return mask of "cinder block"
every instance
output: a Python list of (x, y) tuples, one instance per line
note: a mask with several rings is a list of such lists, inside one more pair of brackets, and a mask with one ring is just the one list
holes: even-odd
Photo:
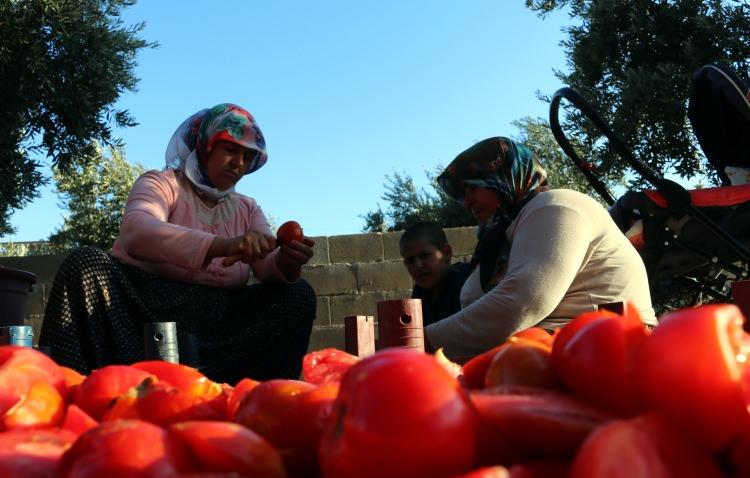
[(308, 352), (325, 349), (326, 348), (336, 348), (341, 350), (345, 350), (345, 333), (343, 325), (333, 325), (331, 326), (322, 326), (314, 327), (311, 336), (308, 348)]
[(328, 296), (316, 296), (316, 318), (313, 326), (327, 326), (331, 324), (330, 309), (330, 301)]
[(356, 264), (357, 280), (358, 287), (360, 292), (383, 291), (398, 289), (409, 289), (412, 285), (412, 280), (402, 262), (372, 262)]
[(328, 240), (329, 248), (329, 256), (331, 264), (340, 263), (350, 263), (379, 261), (383, 261), (383, 241), (381, 233), (346, 235), (330, 236)]
[(310, 238), (315, 241), (315, 245), (313, 247), (313, 256), (309, 262), (307, 263), (305, 267), (319, 265), (326, 265), (330, 263), (329, 256), (328, 236), (318, 236)]
[(384, 260), (389, 261), (401, 261), (402, 259), (400, 252), (399, 241), (404, 231), (397, 231), (395, 232), (387, 232), (382, 234), (384, 253)]
[(444, 229), (449, 243), (452, 247), (454, 256), (471, 256), (476, 246), (477, 240), (476, 234), (477, 232), (477, 227), (461, 227), (455, 228)]
[(385, 293), (381, 291), (375, 292), (367, 292), (355, 295), (343, 295), (330, 297), (331, 321), (332, 325), (343, 325), (345, 317), (349, 315), (366, 315), (377, 316), (377, 302), (385, 299)]
[(354, 270), (355, 266), (346, 264), (334, 264), (326, 266), (313, 266), (303, 269), (302, 273), (302, 277), (308, 281), (315, 291), (318, 296), (346, 294), (351, 294), (356, 293), (357, 289), (356, 275)]
[(389, 290), (384, 292), (384, 296), (383, 300), (389, 300), (402, 299), (411, 298), (412, 290), (410, 289), (398, 289), (394, 290)]

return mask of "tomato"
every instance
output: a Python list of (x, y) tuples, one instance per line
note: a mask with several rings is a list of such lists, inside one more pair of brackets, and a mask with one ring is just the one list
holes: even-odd
[(233, 421), (240, 403), (249, 392), (257, 386), (261, 382), (248, 378), (244, 378), (238, 382), (236, 386), (229, 392), (229, 396), (227, 402), (227, 413), (226, 415), (229, 420)]
[(466, 388), (471, 389), (484, 389), (486, 373), (494, 357), (499, 351), (508, 346), (508, 343), (506, 342), (483, 353), (468, 360), (463, 366), (463, 382)]
[(69, 404), (66, 410), (65, 417), (61, 426), (62, 429), (68, 430), (78, 436), (90, 429), (94, 428), (100, 424), (75, 404)]
[(59, 366), (50, 358), (43, 353), (32, 348), (6, 345), (0, 347), (0, 415), (4, 414), (7, 410), (20, 401), (28, 392), (32, 385), (38, 382), (45, 382), (57, 390), (62, 397), (66, 396), (66, 387), (64, 375)]
[(189, 449), (200, 470), (212, 472), (236, 473), (242, 476), (273, 478), (284, 478), (286, 474), (280, 455), (266, 440), (256, 433), (235, 423), (216, 421), (188, 421), (170, 425), (167, 432)]
[(60, 459), (65, 451), (71, 447), (77, 437), (67, 430), (45, 429), (47, 430), (14, 430), (0, 433), (0, 476), (7, 478), (56, 478)]
[(540, 327), (531, 327), (512, 334), (511, 339), (513, 337), (536, 341), (547, 346), (551, 347), (554, 339), (555, 335), (551, 334), (546, 330)]
[(20, 428), (42, 428), (56, 426), (61, 423), (65, 412), (65, 405), (62, 397), (56, 388), (44, 381), (38, 381), (31, 385), (26, 395), (0, 418), (0, 428), (6, 430)]
[(750, 337), (743, 329), (743, 316), (736, 306), (729, 304), (713, 304), (662, 315), (659, 324), (643, 344), (635, 358), (635, 380), (639, 394), (650, 408), (661, 411), (681, 430), (712, 451), (718, 451), (750, 429), (750, 420), (742, 376), (747, 366)]
[(325, 425), (330, 418), (333, 408), (333, 404), (338, 394), (340, 385), (336, 382), (319, 385), (316, 389), (304, 392), (298, 395), (294, 407), (286, 417), (284, 425), (288, 430), (295, 429), (294, 433), (287, 432), (290, 438), (282, 452), (286, 467), (290, 474), (298, 478), (307, 477), (312, 478), (316, 476), (319, 466), (317, 452)]
[(234, 421), (258, 433), (276, 446), (288, 439), (293, 430), (286, 430), (283, 424), (286, 415), (294, 408), (298, 395), (316, 389), (315, 385), (305, 382), (287, 379), (272, 379), (261, 383), (250, 391), (248, 395), (241, 401), (236, 413)]
[(365, 478), (387, 476), (393, 478), (423, 476), (439, 478), (467, 472), (474, 467), (476, 451), (476, 416), (463, 387), (432, 356), (407, 349), (388, 348), (360, 360), (345, 375), (329, 421), (326, 425), (319, 449), (319, 457), (324, 478), (356, 477)]
[(490, 467), (484, 467), (459, 475), (455, 475), (450, 478), (509, 478), (509, 474), (508, 470), (504, 467), (500, 466), (494, 466)]
[(180, 364), (163, 361), (142, 361), (131, 365), (131, 367), (147, 372), (158, 378), (160, 382), (164, 382), (182, 391), (208, 402), (220, 416), (224, 417), (227, 413), (227, 401), (228, 395), (224, 393), (222, 385), (211, 380), (195, 368)]
[(111, 422), (106, 422), (82, 434), (70, 449), (66, 451), (62, 457), (60, 469), (60, 476), (80, 478), (112, 476), (169, 476), (182, 471), (193, 471), (194, 466), (184, 446), (168, 435), (167, 431), (155, 425), (140, 420), (118, 420)]
[(492, 359), (485, 375), (485, 387), (491, 387), (499, 385), (520, 385), (551, 389), (559, 389), (560, 385), (557, 375), (552, 367), (550, 358), (551, 352), (550, 346), (539, 341), (516, 337), (510, 337), (506, 347), (501, 348)]
[(556, 477), (563, 478), (569, 476), (570, 462), (561, 460), (538, 460), (514, 464), (509, 468), (509, 478), (545, 478)]
[(102, 421), (110, 421), (118, 419), (138, 419), (159, 425), (164, 426), (181, 421), (196, 420), (217, 420), (222, 418), (210, 405), (207, 401), (182, 389), (174, 387), (164, 382), (158, 382), (153, 378), (148, 378), (137, 386), (118, 396), (111, 404), (102, 416)]
[(671, 427), (666, 420), (654, 414), (647, 414), (628, 420), (617, 420), (603, 426), (592, 433), (585, 441), (575, 459), (571, 468), (570, 478), (631, 477), (687, 478), (719, 478), (723, 475), (708, 453), (687, 440)]
[(345, 372), (360, 359), (358, 357), (335, 348), (327, 348), (307, 353), (303, 358), (303, 363), (302, 372), (304, 380), (310, 383), (317, 384), (333, 382), (340, 382)]
[(552, 364), (563, 383), (578, 397), (596, 406), (609, 410), (622, 416), (631, 416), (637, 412), (637, 407), (633, 382), (634, 355), (647, 337), (647, 333), (635, 309), (630, 306), (624, 316), (597, 313), (586, 314), (573, 320), (569, 325), (573, 328), (572, 334), (565, 326), (552, 348)]
[(571, 458), (587, 435), (599, 426), (615, 418), (612, 414), (601, 410), (563, 393), (530, 387), (508, 387), (500, 386), (471, 393), (471, 399), (478, 413), (480, 422), (480, 462), (485, 465), (504, 464), (530, 459), (545, 458)]
[(77, 386), (73, 394), (73, 402), (94, 419), (101, 420), (103, 414), (112, 400), (140, 383), (147, 378), (154, 376), (149, 373), (129, 366), (119, 365), (110, 365), (93, 371), (81, 384)]
[(443, 348), (439, 348), (433, 355), (436, 361), (452, 376), (458, 379), (460, 383), (464, 384), (463, 371), (462, 366), (457, 363), (452, 361), (446, 357), (443, 351)]
[(277, 242), (281, 245), (286, 245), (294, 241), (302, 241), (304, 237), (303, 230), (299, 223), (295, 221), (289, 221), (282, 224), (277, 231)]

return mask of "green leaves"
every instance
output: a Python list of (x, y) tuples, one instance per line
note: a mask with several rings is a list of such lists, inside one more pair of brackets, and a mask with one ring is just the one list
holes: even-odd
[[(701, 66), (718, 61), (725, 62), (742, 76), (747, 76), (750, 60), (750, 7), (747, 1), (695, 0), (573, 0), (564, 1), (526, 0), (526, 6), (542, 15), (556, 9), (567, 7), (574, 24), (566, 29), (568, 37), (563, 43), (571, 71), (555, 73), (562, 82), (581, 93), (632, 149), (635, 155), (663, 174), (673, 173), (685, 179), (703, 175), (713, 169), (707, 164), (693, 135), (687, 117), (687, 103), (692, 73)], [(623, 161), (610, 150), (590, 124), (574, 111), (566, 111), (562, 119), (566, 133), (574, 137), (584, 149), (582, 157), (596, 166), (610, 183), (623, 182), (628, 172)], [(632, 186), (643, 187), (643, 183), (636, 180)]]
[(121, 9), (135, 4), (134, 0), (0, 0), (0, 98), (0, 210), (0, 236), (11, 232), (8, 215), (35, 197), (37, 189), (46, 181), (38, 170), (38, 162), (44, 154), (63, 171), (68, 170), (77, 159), (92, 154), (92, 141), (97, 140), (105, 144), (119, 144), (112, 136), (111, 126), (126, 127), (136, 124), (127, 111), (115, 109), (114, 105), (122, 92), (133, 90), (137, 82), (134, 72), (136, 54), (141, 48), (154, 47), (137, 36), (144, 24), (125, 27), (119, 17)]
[(129, 165), (121, 149), (110, 147), (107, 155), (98, 145), (92, 154), (81, 159), (67, 171), (63, 172), (58, 168), (54, 175), (61, 202), (60, 206), (68, 210), (63, 226), (50, 236), (49, 241), (58, 249), (68, 249), (84, 246), (91, 246), (106, 250), (111, 248), (118, 234), (125, 203), (133, 183), (144, 171), (142, 165)]

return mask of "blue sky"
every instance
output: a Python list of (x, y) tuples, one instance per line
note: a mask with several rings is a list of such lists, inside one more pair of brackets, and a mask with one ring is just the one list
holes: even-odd
[[(147, 22), (140, 36), (161, 46), (140, 52), (136, 74), (140, 79), (137, 92), (124, 92), (117, 106), (128, 109), (140, 125), (115, 131), (124, 140), (127, 159), (151, 169), (163, 168), (166, 143), (177, 126), (188, 116), (202, 108), (225, 102), (237, 103), (254, 114), (267, 140), (269, 160), (265, 167), (239, 181), (238, 192), (254, 197), (277, 224), (292, 219), (300, 222), (308, 236), (359, 233), (365, 224), (361, 216), (380, 205), (385, 176), (396, 171), (411, 175), (420, 186), (427, 186), (425, 171), (446, 165), (457, 153), (484, 137), (518, 134), (511, 122), (525, 116), (548, 116), (548, 106), (536, 98), (536, 90), (549, 94), (562, 86), (552, 70), (565, 68), (561, 29), (571, 22), (566, 14), (558, 11), (542, 20), (524, 6), (524, 0), (384, 0), (365, 2), (323, 0), (316, 2), (292, 1), (141, 1), (122, 15), (126, 23)], [(62, 223), (64, 213), (54, 192), (47, 188), (39, 199), (11, 217), (18, 233), (2, 240), (27, 241), (44, 239)]]

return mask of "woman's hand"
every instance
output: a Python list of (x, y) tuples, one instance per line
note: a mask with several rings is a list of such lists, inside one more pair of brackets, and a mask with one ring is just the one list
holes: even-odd
[(249, 263), (254, 260), (263, 258), (275, 249), (276, 245), (276, 240), (273, 236), (264, 234), (257, 231), (249, 231), (243, 235), (230, 238), (222, 238), (217, 236), (212, 243), (207, 256), (207, 260), (217, 257), (226, 257), (221, 263), (226, 267), (230, 266), (239, 261)]
[(280, 247), (280, 250), (276, 257), (276, 262), (277, 266), (284, 276), (289, 280), (295, 280), (298, 276), (302, 266), (308, 262), (313, 256), (313, 247), (315, 243), (311, 238), (305, 236), (301, 241), (294, 240), (287, 244)]

